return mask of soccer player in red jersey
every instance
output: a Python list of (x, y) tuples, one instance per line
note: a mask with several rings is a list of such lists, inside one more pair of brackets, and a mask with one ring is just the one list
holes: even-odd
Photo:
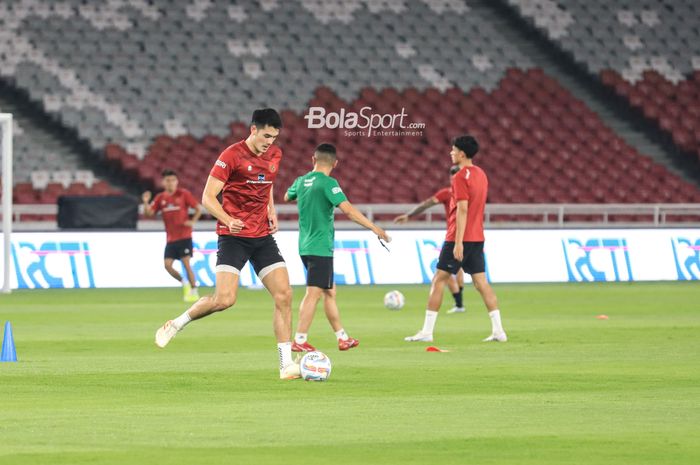
[[(450, 213), (451, 191), (451, 187), (445, 187), (426, 199), (407, 213), (398, 216), (394, 219), (394, 223), (401, 224), (405, 224), (411, 217), (421, 213), (435, 205), (442, 203), (444, 207), (446, 222), (449, 218)], [(456, 274), (451, 276), (447, 283), (447, 285), (455, 301), (455, 306), (447, 312), (448, 314), (459, 313), (464, 313), (465, 309), (463, 303), (463, 294), (464, 278), (463, 271), (460, 267)], [(459, 166), (455, 165), (450, 168), (450, 178), (459, 171)]]
[(485, 172), (471, 161), (477, 153), (479, 148), (476, 138), (466, 135), (455, 138), (450, 154), (453, 162), (461, 168), (452, 178), (452, 199), (446, 239), (442, 248), (430, 291), (423, 328), (417, 334), (405, 338), (406, 341), (432, 342), (433, 338), (433, 331), (442, 300), (444, 285), (459, 266), (470, 274), (475, 287), (482, 297), (490, 317), (492, 326), (492, 334), (483, 341), (507, 342), (507, 337), (502, 325), (496, 296), (486, 278), (485, 270), (483, 217), (488, 188), (488, 180)]
[[(164, 253), (164, 265), (167, 272), (174, 278), (183, 285), (183, 299), (188, 302), (193, 302), (199, 299), (195, 276), (189, 263), (193, 253), (192, 228), (201, 216), (201, 207), (189, 190), (178, 187), (178, 178), (174, 170), (166, 169), (162, 172), (162, 184), (164, 191), (157, 194), (151, 203), (152, 193), (146, 190), (142, 195), (145, 216), (152, 216), (161, 211), (166, 231), (166, 245)], [(187, 274), (186, 280), (173, 266), (174, 260), (181, 260)], [(190, 219), (189, 208), (196, 210)]]
[[(278, 172), (283, 151), (273, 143), (278, 136), (282, 125), (281, 118), (275, 110), (269, 108), (257, 110), (253, 114), (249, 136), (244, 140), (230, 146), (222, 152), (212, 168), (204, 190), (202, 202), (207, 211), (217, 219), (218, 246), (216, 272), (216, 288), (214, 294), (200, 299), (180, 316), (165, 323), (156, 333), (156, 345), (163, 347), (190, 322), (231, 307), (236, 301), (240, 273), (247, 262), (251, 262), (255, 271), (273, 298), (274, 304), (273, 325), (277, 343), (281, 379), (300, 378), (299, 365), (292, 360), (291, 345), (291, 308), (292, 292), (285, 262), (272, 235), (279, 228), (273, 198), (273, 184)], [(216, 197), (222, 194), (223, 204)]]

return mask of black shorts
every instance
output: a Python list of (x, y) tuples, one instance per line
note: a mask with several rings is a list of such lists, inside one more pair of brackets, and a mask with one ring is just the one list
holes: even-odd
[(333, 288), (334, 282), (333, 257), (321, 256), (310, 256), (301, 256), (301, 259), (307, 271), (306, 281), (307, 285), (324, 289), (329, 289)]
[(464, 253), (464, 257), (461, 263), (454, 258), (453, 253), (455, 242), (444, 242), (436, 268), (448, 272), (455, 275), (460, 267), (468, 274), (473, 274), (485, 272), (484, 242), (463, 242)]
[(172, 259), (176, 260), (187, 256), (191, 257), (193, 249), (193, 243), (191, 238), (167, 243), (164, 252), (164, 259)]
[(277, 268), (287, 266), (272, 235), (256, 238), (251, 238), (221, 235), (218, 239), (218, 246), (216, 268), (216, 272), (230, 272), (239, 275), (245, 264), (250, 260), (256, 273), (261, 279), (271, 271)]

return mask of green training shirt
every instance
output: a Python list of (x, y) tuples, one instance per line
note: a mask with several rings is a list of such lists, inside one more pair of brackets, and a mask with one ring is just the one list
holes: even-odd
[(299, 252), (301, 256), (308, 255), (333, 257), (334, 248), (334, 208), (347, 199), (336, 179), (326, 175), (321, 172), (313, 171), (298, 177), (288, 190), (287, 195), (289, 199), (298, 201), (299, 221)]

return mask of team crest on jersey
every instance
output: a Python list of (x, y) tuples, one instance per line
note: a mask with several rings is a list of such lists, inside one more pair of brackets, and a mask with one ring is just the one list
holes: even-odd
[(272, 164), (271, 164), (269, 168), (270, 172), (273, 172), (273, 174), (276, 170), (276, 165)]

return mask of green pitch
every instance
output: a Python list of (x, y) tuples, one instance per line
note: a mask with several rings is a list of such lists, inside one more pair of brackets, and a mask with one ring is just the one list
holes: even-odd
[[(11, 320), (20, 362), (0, 364), (0, 464), (365, 464), (700, 464), (700, 285), (694, 282), (668, 284), (496, 285), (510, 342), (503, 344), (484, 344), (479, 341), (490, 333), (489, 320), (473, 289), (465, 289), (467, 315), (439, 315), (435, 344), (450, 353), (425, 353), (426, 344), (402, 342), (404, 336), (416, 333), (422, 322), (428, 286), (397, 286), (406, 296), (407, 306), (397, 313), (383, 309), (382, 298), (388, 287), (344, 287), (338, 291), (345, 328), (362, 342), (359, 348), (340, 354), (322, 311), (317, 314), (309, 339), (332, 358), (334, 372), (327, 383), (278, 380), (276, 347), (271, 328), (271, 307), (266, 292), (243, 290), (235, 308), (189, 325), (164, 351), (156, 348), (152, 339), (158, 326), (184, 309), (179, 290), (134, 290), (22, 291), (0, 297), (0, 320)], [(295, 289), (294, 306), (299, 304), (302, 289)], [(598, 314), (608, 314), (609, 320), (595, 319)]]

